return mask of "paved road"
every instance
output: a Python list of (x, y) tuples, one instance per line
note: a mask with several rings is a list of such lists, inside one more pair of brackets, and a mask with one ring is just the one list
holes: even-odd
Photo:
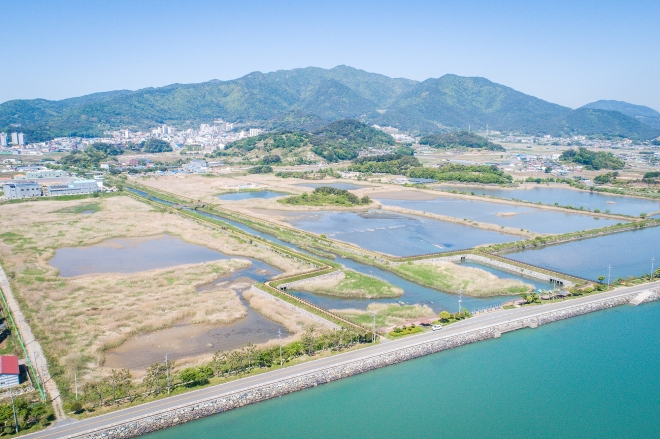
[(54, 380), (50, 376), (43, 351), (39, 343), (34, 336), (29, 325), (24, 316), (13, 294), (10, 284), (2, 267), (0, 267), (0, 287), (3, 292), (8, 305), (19, 333), (23, 340), (29, 357), (37, 372), (41, 376), (42, 384), (52, 400), (54, 411), (58, 420), (62, 420), (66, 419), (61, 400), (58, 388)]
[(216, 398), (223, 395), (282, 380), (309, 373), (317, 370), (382, 354), (387, 352), (470, 331), (523, 318), (527, 318), (588, 303), (641, 291), (651, 288), (660, 288), (660, 282), (635, 287), (621, 288), (609, 292), (536, 307), (526, 307), (483, 314), (447, 327), (441, 331), (426, 333), (393, 341), (388, 341), (375, 346), (361, 349), (250, 377), (202, 389), (106, 414), (81, 421), (66, 421), (55, 425), (47, 430), (25, 436), (29, 438), (51, 438), (76, 437), (92, 430), (105, 428), (113, 424), (144, 416), (149, 416), (200, 400)]

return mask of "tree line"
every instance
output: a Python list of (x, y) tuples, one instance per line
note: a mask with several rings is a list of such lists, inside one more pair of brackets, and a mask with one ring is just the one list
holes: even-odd
[(179, 387), (191, 387), (209, 384), (211, 377), (226, 378), (237, 377), (260, 369), (264, 370), (288, 363), (297, 358), (304, 356), (313, 356), (321, 352), (342, 350), (363, 343), (372, 343), (372, 334), (368, 332), (358, 332), (347, 329), (319, 332), (313, 327), (309, 327), (299, 340), (284, 345), (259, 348), (250, 343), (241, 349), (230, 351), (217, 351), (209, 362), (195, 367), (179, 368), (175, 361), (155, 363), (148, 367), (142, 381), (136, 381), (128, 369), (112, 370), (109, 375), (102, 379), (85, 383), (78, 401), (70, 401), (69, 407), (74, 411), (82, 410), (83, 404), (88, 408), (131, 402), (139, 398), (153, 397), (170, 392)]

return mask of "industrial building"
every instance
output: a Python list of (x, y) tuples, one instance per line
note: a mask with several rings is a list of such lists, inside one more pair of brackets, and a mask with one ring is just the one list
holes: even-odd
[(8, 199), (19, 199), (39, 197), (42, 195), (41, 188), (39, 184), (35, 182), (29, 182), (8, 182), (3, 184), (4, 197)]
[(67, 184), (55, 184), (43, 186), (43, 192), (44, 196), (53, 196), (72, 195), (89, 194), (101, 191), (100, 190), (99, 186), (95, 180), (77, 180)]

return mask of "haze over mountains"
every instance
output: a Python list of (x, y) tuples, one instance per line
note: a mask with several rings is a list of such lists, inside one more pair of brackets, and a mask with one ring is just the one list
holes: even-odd
[(419, 82), (401, 78), (393, 78), (344, 66), (328, 69), (312, 67), (266, 73), (254, 72), (237, 79), (226, 81), (214, 80), (196, 84), (177, 84), (134, 91), (120, 90), (55, 101), (41, 99), (8, 101), (0, 105), (0, 131), (23, 131), (31, 142), (67, 135), (100, 135), (104, 130), (121, 128), (146, 129), (165, 123), (182, 128), (210, 122), (217, 118), (275, 129), (294, 129), (311, 130), (333, 120), (355, 118), (365, 122), (392, 126), (417, 134), (437, 133), (462, 129), (486, 129), (531, 134), (569, 135), (574, 134), (616, 136), (647, 139), (660, 136), (660, 114), (649, 108), (613, 101), (599, 101), (575, 110), (539, 99), (483, 78), (448, 75)]

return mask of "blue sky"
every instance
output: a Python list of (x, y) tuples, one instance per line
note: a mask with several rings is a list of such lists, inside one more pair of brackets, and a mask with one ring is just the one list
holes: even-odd
[(329, 68), (341, 64), (392, 76), (421, 80), (450, 73), (468, 76), (481, 76), (544, 99), (575, 108), (597, 99), (615, 99), (660, 108), (660, 1), (541, 1), (473, 1), (276, 1), (169, 1), (165, 0), (59, 1), (1, 0), (0, 46), (4, 64), (0, 74), (0, 102), (20, 98), (59, 99), (102, 91), (236, 78), (257, 70), (263, 72), (309, 66)]

